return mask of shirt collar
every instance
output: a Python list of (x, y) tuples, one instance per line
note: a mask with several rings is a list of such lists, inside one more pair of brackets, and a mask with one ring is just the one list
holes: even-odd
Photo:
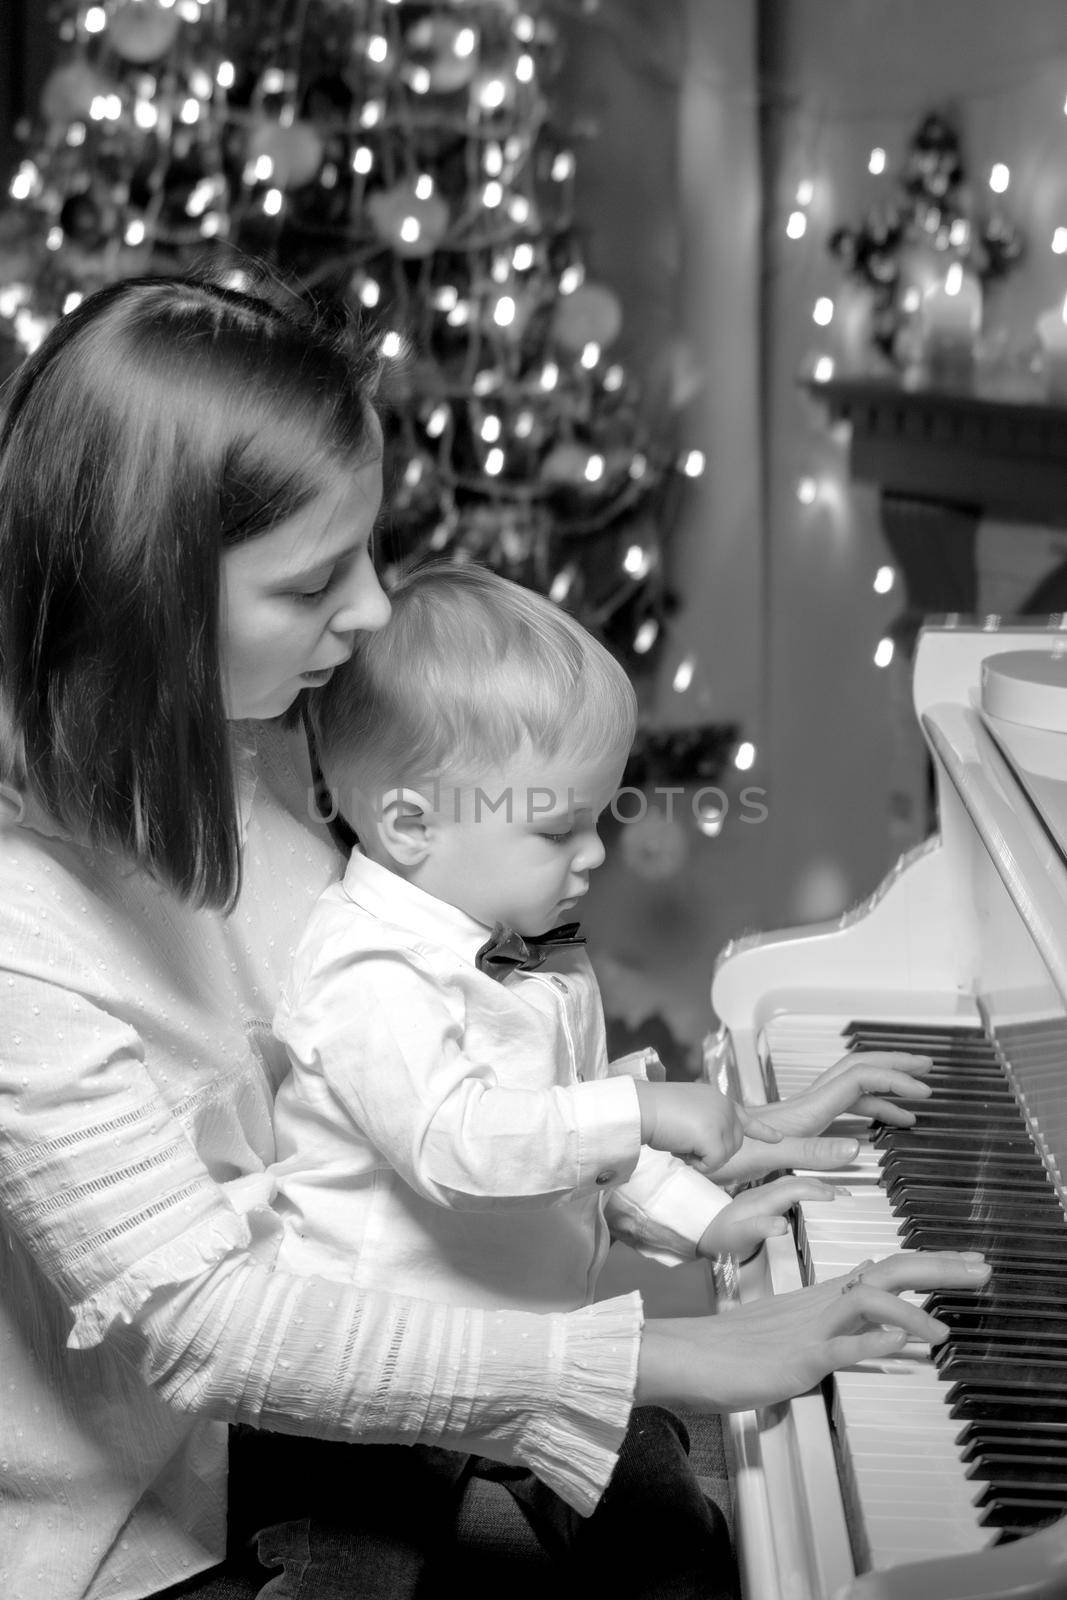
[(490, 929), (461, 910), (441, 900), (371, 860), (359, 848), (352, 851), (343, 881), (343, 892), (352, 902), (376, 917), (400, 926), (449, 950), (459, 958), (473, 966), (477, 952), (489, 937)]

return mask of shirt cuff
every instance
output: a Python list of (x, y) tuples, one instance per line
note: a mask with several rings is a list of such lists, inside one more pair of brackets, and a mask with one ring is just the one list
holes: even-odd
[(660, 1173), (654, 1172), (651, 1161), (644, 1164), (642, 1192), (631, 1195), (630, 1188), (614, 1191), (608, 1203), (609, 1221), (613, 1236), (622, 1240), (644, 1256), (667, 1266), (674, 1266), (694, 1259), (701, 1239), (711, 1221), (732, 1202), (729, 1194), (704, 1176), (676, 1158), (667, 1158)]
[(642, 1151), (640, 1106), (634, 1079), (627, 1077), (600, 1079), (580, 1086), (573, 1097), (578, 1143), (579, 1172), (576, 1193), (602, 1192), (627, 1180), (633, 1173)]
[(584, 1517), (593, 1512), (610, 1480), (629, 1421), (635, 1395), (643, 1313), (641, 1297), (635, 1292), (554, 1318), (553, 1363), (559, 1383), (548, 1404), (533, 1421), (519, 1453), (522, 1461), (551, 1489)]

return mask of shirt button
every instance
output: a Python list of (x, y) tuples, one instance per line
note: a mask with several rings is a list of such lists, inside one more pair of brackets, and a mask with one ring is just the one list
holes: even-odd
[(595, 1182), (599, 1186), (603, 1186), (612, 1182), (615, 1177), (615, 1172), (611, 1170), (606, 1170), (596, 1176)]

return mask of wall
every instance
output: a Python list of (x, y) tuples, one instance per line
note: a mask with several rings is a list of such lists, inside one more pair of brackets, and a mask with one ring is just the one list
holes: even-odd
[[(1003, 203), (1031, 239), (1027, 261), (987, 297), (985, 333), (1025, 363), (1036, 312), (1062, 300), (1067, 286), (1067, 260), (1048, 249), (1054, 228), (1067, 222), (1067, 9), (1057, 0), (871, 0), (771, 0), (764, 8), (767, 77), (763, 91), (772, 168), (766, 174), (767, 507), (770, 548), (767, 778), (770, 800), (763, 905), (769, 924), (782, 924), (834, 913), (873, 887), (917, 826), (922, 760), (906, 706), (907, 670), (899, 661), (883, 672), (872, 664), (873, 647), (898, 605), (897, 595), (875, 596), (870, 583), (885, 554), (873, 492), (843, 482), (845, 446), (828, 435), (820, 410), (798, 389), (796, 379), (819, 349), (844, 354), (851, 342), (839, 325), (817, 329), (810, 313), (818, 295), (840, 296), (841, 274), (824, 247), (836, 223), (856, 223), (877, 202), (923, 115), (938, 108), (953, 114), (978, 196), (995, 161), (1007, 162), (1013, 177)], [(1020, 590), (1011, 571), (1028, 572), (1045, 557), (1050, 537), (1039, 530), (988, 530), (981, 548), (989, 581), (998, 576), (998, 604)], [(804, 179), (814, 182), (807, 236), (792, 242), (784, 225)], [(818, 501), (807, 507), (797, 501), (797, 480), (811, 474), (822, 484)], [(891, 167), (881, 179), (870, 176), (866, 158), (874, 145), (886, 149)]]

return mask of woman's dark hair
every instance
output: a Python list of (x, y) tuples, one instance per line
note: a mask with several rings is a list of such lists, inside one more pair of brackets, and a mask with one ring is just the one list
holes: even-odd
[(29, 791), (58, 823), (86, 843), (120, 851), (194, 904), (232, 908), (240, 884), (240, 844), (219, 660), (220, 555), (223, 549), (266, 532), (303, 508), (345, 467), (359, 468), (377, 439), (370, 418), (378, 364), (369, 346), (336, 320), (327, 321), (265, 275), (248, 293), (249, 272), (240, 273), (240, 288), (206, 276), (125, 280), (94, 293), (63, 318), (10, 381), (0, 431), (0, 783)]

